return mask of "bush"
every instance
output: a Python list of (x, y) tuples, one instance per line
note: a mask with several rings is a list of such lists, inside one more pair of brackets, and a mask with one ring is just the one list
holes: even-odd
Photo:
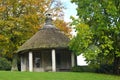
[(75, 66), (77, 67), (73, 67), (72, 70), (74, 72), (95, 72), (95, 69), (88, 66)]
[(11, 62), (9, 61), (5, 58), (0, 58), (0, 70), (10, 70), (11, 68)]
[(101, 64), (99, 68), (96, 69), (96, 72), (99, 73), (106, 73), (109, 74), (107, 73), (112, 74), (113, 72), (113, 65), (103, 64)]

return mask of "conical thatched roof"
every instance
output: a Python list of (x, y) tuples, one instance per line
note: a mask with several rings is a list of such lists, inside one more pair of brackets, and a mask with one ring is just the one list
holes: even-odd
[(34, 35), (28, 40), (19, 48), (17, 52), (23, 52), (21, 51), (31, 50), (42, 49), (45, 48), (43, 49), (48, 48), (46, 49), (51, 48), (67, 48), (68, 46), (69, 38), (62, 33), (61, 31), (56, 28), (55, 27), (55, 26), (51, 24), (51, 19), (49, 18), (46, 19), (46, 24), (44, 25), (42, 29), (41, 29)]

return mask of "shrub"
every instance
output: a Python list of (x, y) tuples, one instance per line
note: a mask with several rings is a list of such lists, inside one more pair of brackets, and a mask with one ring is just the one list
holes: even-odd
[(72, 70), (74, 72), (95, 72), (95, 69), (88, 66), (75, 66), (77, 67), (73, 67)]
[(99, 73), (107, 73), (112, 74), (113, 72), (113, 65), (103, 64), (101, 64), (99, 68), (96, 69), (96, 72)]
[(11, 68), (11, 62), (9, 61), (5, 58), (0, 58), (0, 70), (10, 70)]

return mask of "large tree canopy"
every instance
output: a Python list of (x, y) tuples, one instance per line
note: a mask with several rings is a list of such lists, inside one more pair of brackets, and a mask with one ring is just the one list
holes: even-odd
[[(48, 13), (53, 13), (51, 14), (55, 17), (58, 17), (63, 16), (63, 10), (64, 6), (62, 5), (60, 1), (56, 0), (0, 0), (0, 54), (7, 54), (7, 56), (12, 57), (12, 54), (15, 53), (19, 46), (23, 44), (23, 42), (24, 42), (34, 34), (39, 28), (43, 26), (45, 19), (45, 14)], [(59, 26), (61, 30), (65, 32), (65, 34), (69, 34), (70, 33), (68, 28), (67, 27), (66, 23), (62, 20), (61, 24), (65, 25), (64, 26), (64, 27), (58, 24), (59, 20), (56, 20), (55, 24)]]
[[(94, 0), (96, 1), (90, 0), (72, 0), (77, 6), (78, 4), (77, 13), (78, 17), (79, 15), (79, 20), (74, 20), (73, 22), (77, 28), (79, 26), (81, 29), (76, 29), (77, 33), (77, 36), (76, 36), (71, 40), (70, 47), (72, 50), (80, 54), (82, 53), (86, 58), (87, 61), (92, 62), (96, 64), (103, 64), (101, 63), (109, 64), (113, 64), (114, 66), (114, 71), (115, 73), (119, 73), (120, 61), (120, 0)], [(86, 26), (86, 24), (89, 27), (88, 29)], [(84, 23), (85, 25), (81, 25)], [(83, 27), (86, 29), (82, 29)], [(91, 34), (92, 32), (92, 36)]]
[[(64, 7), (60, 1), (56, 0), (0, 0), (0, 56), (6, 56), (11, 58), (14, 57), (13, 63), (13, 67), (16, 66), (16, 56), (15, 54), (18, 48), (29, 38), (34, 34), (37, 33), (35, 32), (44, 25), (45, 17), (46, 13), (53, 13), (51, 14), (55, 17), (63, 17), (64, 15), (63, 11)], [(55, 23), (60, 29), (61, 30), (65, 32), (65, 34), (69, 34), (70, 33), (67, 23), (62, 20), (56, 20)], [(61, 22), (61, 24), (58, 24), (58, 22)], [(63, 23), (64, 27), (62, 25)]]

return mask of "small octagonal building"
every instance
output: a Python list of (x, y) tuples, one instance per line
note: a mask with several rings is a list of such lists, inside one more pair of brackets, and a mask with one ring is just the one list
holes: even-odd
[(49, 14), (46, 18), (46, 21), (44, 26), (34, 35), (21, 46), (18, 50), (18, 54), (20, 55), (21, 61), (21, 71), (28, 71), (32, 72), (33, 71), (37, 72), (54, 71), (52, 72), (61, 71), (69, 71), (74, 65), (75, 67), (76, 61), (76, 57), (68, 48), (68, 44), (70, 40), (69, 39), (65, 34), (58, 29), (52, 24), (52, 20)]

